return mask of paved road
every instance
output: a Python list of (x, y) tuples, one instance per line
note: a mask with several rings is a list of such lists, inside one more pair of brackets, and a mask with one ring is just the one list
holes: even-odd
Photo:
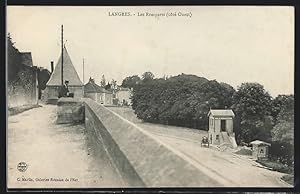
[(223, 183), (224, 185), (236, 187), (240, 186), (247, 187), (292, 187), (279, 178), (285, 174), (257, 167), (258, 163), (244, 156), (237, 155), (229, 152), (222, 152), (212, 148), (205, 148), (201, 147), (200, 141), (203, 135), (207, 135), (207, 131), (186, 128), (147, 123), (143, 122), (137, 118), (130, 108), (112, 107), (108, 108), (112, 110), (128, 120), (136, 124), (142, 128), (153, 134), (162, 141), (172, 146), (181, 152), (201, 166), (205, 168), (206, 172), (213, 176)]
[[(97, 152), (95, 152), (94, 144), (88, 136), (83, 125), (58, 125), (55, 123), (56, 117), (56, 106), (46, 105), (42, 105), (44, 107), (32, 109), (17, 115), (8, 117), (8, 188), (20, 188), (29, 187), (33, 188), (46, 187), (58, 188), (73, 187), (121, 187), (125, 185), (119, 175), (110, 163), (104, 150), (97, 148)], [(20, 162), (26, 162), (29, 166), (25, 172), (19, 172), (16, 165)], [(60, 181), (60, 178), (64, 180), (69, 177), (69, 181)]]

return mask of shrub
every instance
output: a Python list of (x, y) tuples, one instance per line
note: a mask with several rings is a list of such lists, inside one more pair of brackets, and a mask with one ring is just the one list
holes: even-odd
[(294, 175), (284, 175), (281, 179), (288, 183), (292, 185), (294, 185)]
[(290, 174), (294, 172), (293, 167), (286, 165), (283, 164), (279, 162), (270, 160), (265, 161), (261, 160), (257, 160), (257, 162), (267, 167), (273, 168), (272, 169), (272, 170), (284, 173), (286, 173)]
[(241, 155), (252, 155), (252, 153), (251, 149), (243, 148), (242, 148), (236, 152), (234, 153)]
[(288, 142), (284, 142), (274, 141), (274, 143), (273, 141), (269, 150), (269, 155), (272, 160), (278, 161), (289, 166), (293, 166), (294, 162), (294, 146)]

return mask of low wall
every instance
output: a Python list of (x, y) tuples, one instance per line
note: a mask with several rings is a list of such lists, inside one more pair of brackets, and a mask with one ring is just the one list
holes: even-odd
[(110, 157), (112, 162), (118, 170), (119, 174), (127, 185), (133, 187), (189, 187), (222, 186), (223, 185), (206, 172), (203, 168), (188, 158), (183, 154), (165, 144), (146, 131), (134, 124), (126, 120), (117, 114), (90, 99), (84, 99), (85, 105), (85, 121), (86, 129), (89, 133), (93, 133), (96, 138), (103, 143)]
[(78, 98), (63, 97), (59, 99), (57, 103), (57, 118), (56, 122), (59, 124), (74, 123), (80, 123), (84, 121), (84, 107), (83, 102), (82, 100)]
[[(58, 99), (59, 88), (62, 86), (46, 86), (46, 88), (44, 94), (44, 101), (48, 103), (49, 104), (56, 104)], [(82, 98), (83, 96), (83, 86), (68, 86), (69, 92), (74, 94), (74, 98)]]

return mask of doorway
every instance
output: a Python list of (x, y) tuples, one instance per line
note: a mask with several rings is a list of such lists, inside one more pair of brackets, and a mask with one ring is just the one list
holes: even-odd
[(221, 120), (221, 131), (226, 131), (226, 120)]

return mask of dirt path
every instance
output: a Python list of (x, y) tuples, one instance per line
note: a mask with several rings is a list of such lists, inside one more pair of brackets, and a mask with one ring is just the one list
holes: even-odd
[(142, 128), (155, 135), (157, 138), (175, 148), (206, 169), (207, 171), (220, 180), (227, 186), (238, 187), (238, 186), (247, 187), (292, 187), (279, 178), (284, 174), (257, 167), (257, 163), (248, 159), (247, 157), (237, 155), (232, 153), (222, 152), (212, 148), (205, 148), (201, 147), (200, 141), (203, 135), (207, 135), (206, 131), (192, 129), (180, 127), (160, 125), (158, 124), (145, 123), (138, 119), (130, 108), (110, 107), (109, 108), (123, 117), (136, 124)]
[[(8, 117), (8, 188), (25, 188), (23, 187), (37, 188), (52, 187), (50, 188), (81, 187), (123, 187), (124, 183), (109, 161), (105, 152), (98, 147), (96, 152), (92, 142), (90, 142), (83, 125), (58, 125), (55, 123), (56, 117), (56, 106), (47, 105), (43, 105), (43, 107), (29, 110), (20, 114)], [(25, 172), (20, 172), (17, 168), (18, 162), (25, 162), (29, 165)], [(70, 181), (65, 181), (67, 177)]]

